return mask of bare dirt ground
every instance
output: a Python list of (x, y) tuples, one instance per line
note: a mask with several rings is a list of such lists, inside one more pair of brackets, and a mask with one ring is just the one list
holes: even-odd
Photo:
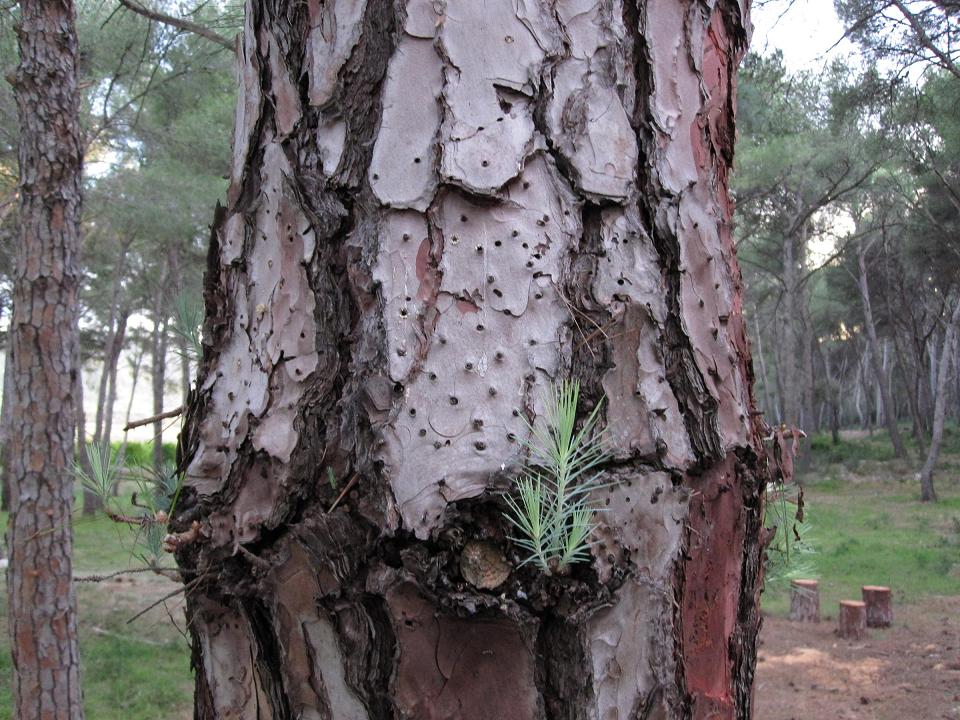
[(871, 629), (866, 640), (858, 642), (842, 640), (835, 635), (836, 612), (824, 607), (824, 619), (819, 625), (794, 623), (779, 617), (765, 617), (758, 662), (755, 695), (755, 720), (960, 720), (960, 597), (936, 597), (908, 606), (895, 607), (894, 627), (887, 629)]

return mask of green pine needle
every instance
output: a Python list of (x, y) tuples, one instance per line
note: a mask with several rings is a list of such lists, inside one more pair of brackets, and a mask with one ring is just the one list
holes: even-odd
[(605, 486), (599, 480), (598, 468), (607, 458), (596, 429), (602, 402), (598, 404), (577, 430), (577, 409), (579, 397), (579, 382), (562, 380), (545, 400), (546, 410), (543, 425), (538, 427), (529, 424), (530, 438), (521, 441), (530, 453), (530, 465), (522, 471), (515, 484), (515, 497), (507, 496), (504, 516), (518, 534), (510, 539), (528, 554), (521, 564), (533, 562), (545, 573), (564, 572), (571, 564), (589, 560), (589, 538), (596, 526), (592, 518), (597, 509), (590, 497), (590, 492)]

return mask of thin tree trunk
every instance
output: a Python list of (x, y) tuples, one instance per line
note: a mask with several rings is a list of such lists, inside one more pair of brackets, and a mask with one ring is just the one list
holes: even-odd
[(888, 431), (896, 457), (904, 458), (906, 453), (897, 423), (895, 408), (891, 398), (889, 382), (885, 368), (886, 362), (886, 347), (881, 351), (872, 309), (869, 291), (866, 262), (866, 246), (862, 239), (857, 243), (858, 275), (858, 282), (868, 340), (870, 347), (870, 359), (876, 382), (880, 401), (883, 411), (883, 419)]
[[(124, 272), (126, 255), (133, 239), (122, 242), (121, 251), (114, 272), (112, 287), (111, 300), (107, 326), (107, 338), (104, 348), (103, 365), (98, 390), (97, 404), (94, 435), (94, 443), (99, 446), (103, 441), (104, 414), (111, 373), (115, 373), (117, 359), (122, 349), (126, 318), (123, 319), (124, 329), (119, 328), (118, 315), (121, 310), (122, 281)], [(105, 440), (109, 444), (109, 434)]]
[(790, 235), (783, 239), (782, 249), (783, 279), (784, 284), (783, 309), (781, 314), (782, 334), (780, 339), (781, 351), (780, 369), (782, 373), (783, 422), (792, 426), (799, 427), (801, 422), (802, 404), (801, 400), (802, 388), (797, 348), (799, 335), (797, 328), (801, 306), (797, 277), (796, 239)]
[(960, 298), (956, 302), (949, 324), (944, 335), (938, 371), (936, 391), (934, 397), (934, 418), (930, 444), (920, 478), (922, 501), (937, 501), (937, 494), (934, 487), (933, 476), (941, 447), (945, 421), (947, 398), (947, 384), (950, 373), (951, 365), (956, 359), (958, 327), (960, 327)]
[(10, 455), (13, 490), (8, 531), (10, 561), (7, 578), (8, 620), (13, 660), (13, 716), (21, 720), (76, 720), (82, 717), (75, 597), (72, 580), (71, 510), (73, 503), (72, 463), (74, 454), (78, 335), (77, 316), (78, 305), (82, 159), (76, 65), (77, 48), (72, 1), (21, 0), (18, 36), (20, 63), (13, 81), (20, 126), (19, 161), (19, 211), (20, 235), (13, 279), (13, 315), (11, 323), (13, 402)]
[[(757, 639), (765, 454), (752, 412), (751, 375), (726, 186), (733, 148), (733, 73), (746, 41), (744, 6), (723, 0), (709, 9), (673, 1), (625, 6), (621, 15), (506, 0), (448, 0), (441, 16), (432, 3), (296, 3), (275, 1), (248, 4), (229, 207), (216, 215), (206, 285), (205, 355), (179, 437), (186, 482), (172, 522), (178, 561), (191, 585), (187, 598), (197, 679), (195, 717), (502, 719), (616, 717), (749, 718)], [(612, 458), (597, 469), (606, 483), (597, 544), (569, 574), (545, 574), (524, 560), (502, 509), (529, 434), (524, 419), (540, 423), (551, 381), (578, 378), (586, 411), (599, 403)]]
[(763, 351), (762, 339), (758, 316), (754, 316), (757, 344), (757, 352), (755, 356), (758, 359), (761, 371), (761, 379), (763, 391), (764, 407), (765, 413), (769, 416), (776, 416), (774, 408), (771, 402), (768, 376), (766, 364)]
[(127, 320), (129, 312), (125, 309), (119, 315), (116, 330), (114, 334), (114, 343), (112, 349), (110, 366), (107, 378), (107, 393), (105, 407), (104, 423), (101, 442), (109, 449), (112, 438), (112, 432), (113, 416), (116, 398), (116, 388), (119, 360), (125, 341)]
[[(76, 385), (76, 445), (74, 454), (75, 461), (88, 476), (93, 472), (87, 452), (86, 415), (84, 401), (83, 368), (82, 357), (78, 340), (78, 345), (76, 349), (76, 367), (78, 368), (75, 381)], [(84, 516), (90, 517), (103, 508), (103, 498), (84, 487), (82, 494), (82, 512)]]
[[(125, 458), (129, 432), (127, 429), (131, 419), (132, 409), (138, 383), (145, 350), (142, 344), (138, 349), (132, 367), (131, 389), (125, 412), (124, 429), (118, 456), (122, 462)], [(114, 495), (118, 490), (117, 486), (114, 488)]]
[[(154, 327), (152, 339), (152, 354), (151, 367), (153, 410), (154, 415), (163, 414), (164, 393), (166, 378), (166, 359), (168, 343), (167, 318), (159, 315), (154, 315)], [(164, 466), (163, 443), (163, 420), (158, 420), (153, 425), (153, 445), (152, 450), (154, 469), (158, 472), (162, 471)]]

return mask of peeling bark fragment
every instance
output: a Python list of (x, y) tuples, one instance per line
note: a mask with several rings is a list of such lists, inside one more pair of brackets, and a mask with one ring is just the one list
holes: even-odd
[(369, 717), (363, 704), (346, 682), (343, 655), (337, 643), (337, 637), (326, 611), (318, 606), (317, 601), (323, 594), (317, 581), (312, 560), (296, 543), (291, 543), (287, 560), (273, 571), (276, 592), (272, 595), (274, 629), (283, 652), (283, 676), (288, 700), (294, 716), (306, 719), (333, 718), (347, 720), (365, 720)]
[(440, 612), (420, 595), (412, 584), (403, 584), (387, 592), (387, 600), (397, 636), (399, 659), (393, 683), (393, 691), (399, 717), (420, 720), (487, 720), (491, 718), (532, 719), (540, 716), (534, 674), (535, 661), (532, 647), (519, 626), (504, 618), (479, 618), (463, 619)]
[(672, 575), (677, 552), (681, 545), (687, 509), (686, 491), (675, 488), (667, 474), (662, 472), (640, 473), (622, 471), (608, 475), (603, 480), (611, 486), (594, 492), (594, 498), (603, 511), (598, 516), (598, 526), (594, 534), (595, 542), (591, 549), (600, 579), (605, 582), (627, 563), (636, 575), (657, 586), (666, 594), (672, 586)]
[[(670, 647), (670, 626), (663, 620), (670, 617), (671, 596), (669, 582), (664, 586), (641, 584), (630, 579), (619, 591), (614, 606), (599, 611), (586, 625), (585, 636), (589, 641), (590, 673), (595, 697), (593, 711), (587, 716), (599, 720), (629, 720), (640, 717), (668, 717), (663, 695), (668, 692), (674, 665)], [(635, 632), (637, 627), (656, 628), (648, 634)]]
[(238, 52), (239, 58), (237, 76), (238, 91), (235, 118), (231, 180), (228, 196), (230, 203), (236, 202), (239, 198), (246, 168), (251, 140), (254, 138), (254, 129), (261, 113), (263, 98), (260, 85), (260, 61), (257, 53), (256, 38), (253, 26), (252, 2), (248, 2), (246, 7), (244, 31), (238, 40)]
[(389, 65), (383, 103), (383, 114), (368, 175), (374, 193), (383, 205), (398, 208), (410, 208), (425, 211), (432, 200), (436, 187), (436, 146), (441, 116), (438, 102), (443, 82), (441, 61), (434, 49), (432, 40), (404, 37)]
[(683, 669), (687, 691), (692, 697), (692, 719), (743, 717), (737, 714), (730, 660), (731, 643), (739, 615), (745, 528), (742, 494), (735, 459), (731, 457), (697, 479), (694, 484), (697, 493), (690, 502), (688, 558), (683, 567), (684, 576), (681, 603), (681, 625), (683, 649)]
[(557, 149), (571, 166), (577, 188), (589, 197), (624, 200), (630, 195), (636, 175), (638, 150), (636, 136), (618, 89), (627, 82), (628, 67), (622, 52), (625, 33), (619, 1), (610, 3), (581, 0), (558, 4), (557, 15), (569, 40), (564, 59), (553, 68), (547, 105), (547, 113), (550, 135)]
[(335, 0), (331, 3), (320, 0), (308, 0), (310, 31), (307, 46), (310, 50), (309, 79), (309, 97), (311, 105), (322, 106), (332, 99), (339, 80), (340, 72), (360, 38), (362, 26), (361, 21), (366, 9), (366, 0)]
[[(733, 302), (739, 291), (739, 273), (729, 239), (732, 213), (727, 191), (727, 175), (732, 156), (732, 112), (716, 110), (732, 103), (731, 64), (721, 74), (712, 54), (736, 58), (744, 46), (728, 39), (719, 7), (705, 20), (697, 4), (652, 3), (646, 7), (642, 19), (651, 70), (652, 90), (648, 105), (652, 136), (647, 148), (650, 179), (659, 190), (659, 200), (653, 208), (654, 238), (667, 267), (670, 317), (683, 318), (679, 326), (672, 320), (668, 328), (668, 364), (671, 368), (670, 380), (687, 417), (692, 443), (698, 455), (719, 459), (728, 450), (749, 443), (748, 390), (735, 328), (728, 328), (729, 322), (739, 323), (739, 306)], [(703, 64), (711, 71), (704, 79)]]
[(241, 720), (263, 720), (273, 716), (254, 668), (254, 649), (250, 641), (252, 631), (245, 617), (238, 612), (206, 598), (197, 600), (192, 615), (204, 667), (197, 677), (197, 715), (221, 718)]
[[(187, 473), (189, 483), (203, 494), (211, 494), (223, 487), (251, 421), (255, 426), (251, 439), (254, 448), (283, 463), (288, 463), (299, 436), (291, 430), (302, 388), (317, 366), (313, 312), (315, 301), (304, 266), (316, 250), (313, 232), (303, 212), (288, 200), (286, 189), (291, 169), (278, 144), (266, 146), (260, 184), (262, 192), (250, 242), (241, 241), (244, 225), (240, 220), (227, 221), (224, 259), (231, 264), (221, 268), (233, 289), (234, 327), (225, 353), (220, 356), (217, 370), (208, 374), (202, 391), (210, 394), (212, 412), (200, 427), (200, 446)], [(245, 273), (231, 263), (238, 247), (246, 247), (248, 258)], [(263, 491), (256, 493), (257, 502), (265, 498)], [(240, 376), (246, 379), (238, 385), (234, 380)]]
[(613, 366), (603, 375), (602, 384), (608, 403), (607, 422), (609, 442), (617, 456), (639, 455), (658, 459), (672, 467), (684, 467), (693, 457), (682, 415), (670, 384), (667, 380), (668, 372), (661, 348), (664, 341), (662, 327), (668, 313), (664, 299), (666, 291), (655, 250), (636, 213), (610, 208), (601, 212), (599, 257), (593, 285), (593, 297), (609, 310), (611, 325), (605, 332)]
[(527, 157), (535, 149), (532, 99), (547, 52), (555, 49), (558, 41), (555, 23), (537, 3), (520, 3), (519, 8), (510, 0), (477, 3), (473, 0), (448, 0), (442, 22), (439, 40), (442, 53), (445, 58), (443, 99), (445, 110), (442, 131), (441, 176), (477, 194), (491, 194), (520, 173)]

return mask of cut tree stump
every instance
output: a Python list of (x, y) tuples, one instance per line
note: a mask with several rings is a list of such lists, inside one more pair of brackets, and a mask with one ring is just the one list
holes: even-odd
[(820, 623), (820, 602), (818, 581), (810, 579), (799, 579), (791, 581), (791, 592), (790, 621)]
[(891, 591), (889, 587), (879, 586), (862, 586), (862, 599), (866, 606), (866, 627), (889, 627), (893, 621)]
[(848, 601), (840, 601), (839, 615), (838, 619), (839, 623), (838, 632), (839, 636), (846, 639), (857, 640), (863, 639), (866, 634), (866, 603), (859, 601), (846, 600)]

